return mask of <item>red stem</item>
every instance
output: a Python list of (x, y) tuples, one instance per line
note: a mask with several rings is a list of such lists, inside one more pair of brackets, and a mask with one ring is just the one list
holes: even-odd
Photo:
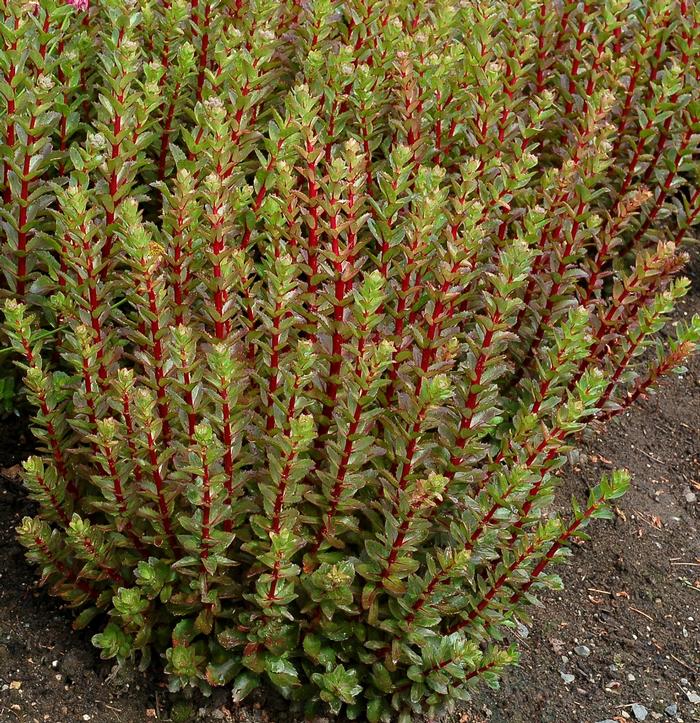
[(165, 176), (167, 156), (175, 109), (180, 89), (180, 83), (176, 83), (165, 118), (162, 134), (158, 168), (158, 176), (159, 180), (163, 180)]
[(99, 592), (90, 584), (80, 577), (80, 574), (69, 568), (55, 556), (43, 539), (35, 534), (33, 538), (36, 545), (47, 559), (65, 579), (69, 579), (81, 590), (94, 599), (99, 598)]
[(32, 157), (30, 150), (36, 139), (31, 132), (35, 127), (36, 121), (36, 115), (32, 114), (30, 122), (22, 170), (19, 210), (17, 246), (17, 273), (16, 294), (20, 297), (24, 296), (26, 289), (27, 259), (27, 253), (26, 249), (29, 235), (26, 228), (27, 222), (27, 209), (29, 202), (29, 176)]
[[(138, 460), (136, 447), (134, 441), (134, 431), (133, 420), (130, 408), (130, 400), (127, 392), (122, 397), (122, 414), (126, 430), (126, 440), (129, 451), (133, 460)], [(139, 487), (142, 479), (142, 472), (140, 467), (137, 463), (134, 467), (134, 477)]]
[[(9, 66), (6, 78), (7, 84), (13, 96), (7, 99), (7, 116), (8, 120), (7, 124), (6, 139), (9, 155), (13, 156), (15, 141), (15, 130), (14, 115), (16, 111), (16, 105), (13, 86), (12, 87), (16, 72), (16, 67), (13, 61)], [(10, 162), (5, 159), (3, 173), (3, 200), (7, 206), (12, 202), (12, 191), (9, 182)], [(14, 22), (14, 32), (17, 33), (20, 26), (20, 21), (19, 16), (16, 16)], [(17, 50), (17, 40), (10, 45), (10, 52), (13, 53)]]
[[(197, 102), (202, 100), (205, 73), (208, 63), (209, 29), (209, 25), (211, 13), (211, 6), (209, 2), (205, 2), (202, 34), (199, 61), (199, 72), (197, 80)], [(196, 4), (193, 0), (192, 7), (194, 8)]]
[(160, 517), (171, 551), (175, 554), (179, 554), (180, 547), (174, 534), (170, 515), (165, 497), (164, 481), (160, 471), (158, 457), (152, 432), (149, 429), (146, 434), (147, 438), (148, 452), (149, 461), (152, 468), (152, 476), (154, 484), (156, 488)]

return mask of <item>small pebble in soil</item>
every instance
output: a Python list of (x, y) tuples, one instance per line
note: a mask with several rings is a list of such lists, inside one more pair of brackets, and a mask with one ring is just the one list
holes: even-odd
[(678, 708), (676, 703), (668, 705), (665, 709), (665, 712), (667, 716), (672, 717), (676, 717), (678, 713)]
[(689, 702), (693, 704), (697, 704), (700, 703), (700, 694), (699, 696), (696, 692), (686, 691), (686, 696)]
[(574, 652), (579, 656), (585, 658), (590, 656), (591, 650), (587, 646), (583, 645), (579, 645), (574, 648)]
[(571, 683), (575, 680), (575, 676), (574, 675), (561, 672), (560, 674), (563, 681), (567, 685)]
[(697, 500), (697, 496), (694, 492), (689, 492), (685, 494), (685, 498), (686, 502), (692, 504), (696, 502)]
[(636, 720), (641, 721), (645, 721), (648, 715), (648, 709), (642, 705), (636, 703), (631, 706), (632, 712)]

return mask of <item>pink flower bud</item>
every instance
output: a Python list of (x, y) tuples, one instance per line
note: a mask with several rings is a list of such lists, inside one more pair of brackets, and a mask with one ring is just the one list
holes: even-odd
[(89, 7), (89, 0), (67, 0), (68, 3), (80, 11), (87, 11)]

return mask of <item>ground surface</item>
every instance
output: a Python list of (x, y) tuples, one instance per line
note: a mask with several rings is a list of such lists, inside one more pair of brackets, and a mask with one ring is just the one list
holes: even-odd
[[(446, 715), (445, 723), (589, 723), (632, 720), (700, 722), (700, 360), (696, 357), (687, 374), (666, 384), (661, 392), (594, 434), (588, 440), (561, 493), (565, 501), (572, 492), (583, 498), (586, 488), (612, 467), (625, 466), (633, 472), (634, 488), (620, 501), (615, 521), (595, 523), (592, 541), (576, 549), (569, 568), (562, 569), (567, 591), (548, 599), (546, 609), (536, 611), (532, 627), (521, 630), (522, 665), (505, 676), (500, 694), (480, 691), (470, 708)], [(30, 511), (17, 480), (17, 465), (31, 447), (19, 419), (0, 423), (0, 722), (123, 723), (176, 720), (285, 722), (295, 719), (276, 702), (258, 698), (242, 707), (231, 705), (225, 691), (218, 691), (210, 702), (172, 701), (161, 680), (134, 675), (127, 679), (110, 676), (111, 666), (100, 661), (89, 641), (90, 633), (72, 633), (70, 613), (35, 586), (35, 573), (26, 563), (13, 531), (22, 516)], [(694, 294), (683, 303), (679, 316), (700, 312), (700, 264), (694, 263)]]

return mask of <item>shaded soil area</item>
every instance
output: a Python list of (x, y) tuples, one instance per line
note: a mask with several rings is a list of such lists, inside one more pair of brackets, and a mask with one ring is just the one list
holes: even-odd
[[(589, 723), (633, 720), (700, 721), (700, 390), (700, 357), (694, 358), (687, 373), (666, 383), (660, 393), (590, 435), (561, 490), (564, 501), (573, 493), (582, 498), (604, 471), (625, 466), (633, 473), (633, 488), (619, 502), (614, 521), (594, 523), (591, 542), (576, 547), (570, 565), (560, 569), (567, 591), (547, 598), (546, 607), (535, 611), (532, 625), (516, 631), (523, 655), (519, 666), (505, 676), (500, 693), (479, 691), (469, 708), (445, 715), (445, 723)], [(242, 707), (232, 705), (226, 691), (217, 691), (209, 701), (172, 699), (162, 680), (137, 673), (115, 675), (110, 664), (100, 660), (90, 641), (90, 632), (72, 632), (70, 611), (37, 587), (35, 571), (28, 567), (13, 531), (23, 515), (32, 513), (18, 480), (18, 464), (31, 450), (22, 419), (10, 418), (0, 422), (0, 721), (67, 723), (90, 721), (102, 723), (138, 723), (152, 721), (291, 721), (296, 719), (277, 701), (260, 694)], [(700, 312), (700, 264), (695, 263), (694, 293), (680, 307), (678, 318)]]

